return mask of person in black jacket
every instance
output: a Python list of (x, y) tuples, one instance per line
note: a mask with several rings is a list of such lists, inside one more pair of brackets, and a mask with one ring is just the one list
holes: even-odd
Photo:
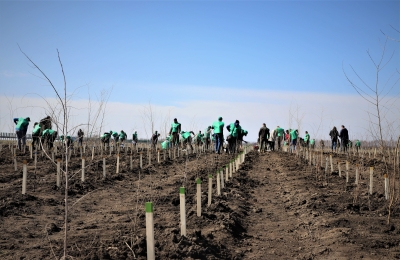
[(339, 136), (341, 140), (341, 150), (346, 152), (348, 147), (347, 146), (349, 138), (348, 131), (345, 127), (346, 126), (342, 125), (342, 128), (340, 132)]
[(269, 135), (270, 137), (270, 132), (269, 128), (267, 128), (265, 123), (263, 123), (263, 124), (259, 131), (259, 138), (260, 148), (260, 152), (265, 152), (267, 148), (266, 149), (266, 145), (268, 141)]
[(331, 146), (332, 152), (335, 151), (336, 151), (337, 141), (338, 143), (339, 132), (338, 132), (336, 127), (334, 126), (332, 130), (331, 130), (329, 134), (331, 138)]
[(79, 129), (78, 134), (78, 140), (79, 146), (82, 146), (83, 141), (84, 133), (81, 129)]

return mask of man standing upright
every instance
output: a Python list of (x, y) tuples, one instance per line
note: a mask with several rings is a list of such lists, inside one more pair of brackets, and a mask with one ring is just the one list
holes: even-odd
[(266, 150), (266, 146), (268, 138), (269, 138), (270, 132), (269, 128), (267, 128), (265, 123), (263, 123), (263, 124), (259, 131), (259, 138), (260, 148), (260, 152), (265, 152)]
[(342, 128), (339, 134), (339, 136), (341, 140), (341, 151), (345, 151), (346, 152), (348, 148), (347, 146), (349, 138), (348, 131), (345, 127), (346, 126), (342, 125)]
[(82, 146), (83, 142), (84, 131), (83, 133), (82, 129), (79, 129), (78, 134), (78, 142), (79, 146)]
[(277, 138), (278, 144), (278, 151), (281, 150), (281, 145), (282, 141), (284, 138), (284, 129), (279, 126), (277, 126), (276, 131)]
[(219, 154), (220, 154), (220, 152), (223, 140), (223, 134), (224, 122), (222, 121), (223, 119), (224, 118), (220, 117), (219, 116), (218, 121), (215, 121), (212, 126), (212, 129), (214, 129), (215, 145), (215, 152)]
[(177, 120), (177, 118), (174, 118), (174, 122), (171, 124), (171, 128), (169, 134), (170, 136), (172, 133), (172, 145), (174, 146), (178, 145), (179, 141), (179, 134), (181, 131), (181, 125)]
[(16, 133), (18, 140), (18, 148), (20, 151), (22, 150), (21, 145), (21, 140), (22, 142), (22, 146), (26, 147), (26, 135), (30, 119), (29, 117), (25, 118), (14, 118), (14, 120), (13, 120), (16, 125)]
[(211, 139), (211, 126), (208, 126), (204, 133), (204, 137), (205, 149), (208, 150), (209, 148), (210, 143)]

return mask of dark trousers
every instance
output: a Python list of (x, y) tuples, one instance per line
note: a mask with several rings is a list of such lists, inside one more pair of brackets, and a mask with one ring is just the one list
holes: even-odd
[(344, 139), (342, 139), (341, 142), (341, 150), (345, 152), (348, 150), (347, 144), (348, 146), (348, 140)]
[(215, 151), (218, 153), (220, 153), (221, 148), (223, 141), (223, 134), (221, 133), (216, 133), (215, 136)]
[(336, 150), (337, 142), (337, 140), (332, 140), (332, 142), (331, 147), (332, 151)]
[(260, 143), (260, 151), (266, 151), (267, 147), (266, 149), (267, 139), (265, 138), (261, 138)]
[(187, 139), (184, 139), (182, 145), (183, 145), (183, 149), (186, 149), (188, 144), (190, 145), (191, 150), (193, 150), (192, 141), (192, 139), (190, 135)]
[(16, 133), (18, 140), (18, 149), (21, 150), (21, 141), (23, 146), (26, 146), (26, 131), (21, 130), (17, 130)]
[(281, 146), (282, 140), (283, 139), (282, 136), (278, 136), (277, 138), (278, 144), (278, 151), (281, 150)]
[(174, 146), (178, 145), (179, 141), (179, 133), (177, 132), (173, 132), (172, 135), (172, 146)]
[(40, 149), (40, 138), (38, 134), (36, 135), (32, 135), (32, 149), (35, 149), (35, 145), (38, 145)]
[(210, 143), (210, 138), (205, 138), (205, 142), (204, 140), (205, 144), (205, 149), (207, 149), (208, 151)]

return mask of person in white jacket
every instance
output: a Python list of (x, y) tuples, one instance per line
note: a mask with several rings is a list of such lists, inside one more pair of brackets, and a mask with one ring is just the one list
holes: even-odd
[(276, 136), (277, 134), (276, 129), (274, 129), (270, 132), (270, 136), (268, 140), (268, 145), (270, 150), (273, 151), (274, 151), (275, 145)]

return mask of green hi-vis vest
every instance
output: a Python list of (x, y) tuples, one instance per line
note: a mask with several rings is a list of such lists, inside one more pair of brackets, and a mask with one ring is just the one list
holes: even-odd
[(178, 132), (178, 129), (181, 124), (179, 123), (172, 123), (171, 125), (172, 129), (172, 133), (174, 133)]
[(277, 128), (276, 130), (278, 138), (280, 136), (282, 136), (284, 135), (284, 129), (282, 128)]
[(40, 129), (41, 129), (40, 124), (37, 124), (34, 128), (32, 132), (32, 133), (37, 135), (38, 133), (39, 135)]
[(181, 134), (183, 139), (186, 140), (190, 135), (191, 137), (191, 133), (189, 132), (183, 132), (185, 133)]
[(220, 121), (216, 121), (213, 123), (214, 133), (218, 134), (219, 133), (223, 133), (224, 122)]
[(241, 129), (240, 125), (237, 127), (234, 126), (234, 123), (231, 123), (230, 126), (230, 132), (231, 136), (236, 138), (241, 131)]

